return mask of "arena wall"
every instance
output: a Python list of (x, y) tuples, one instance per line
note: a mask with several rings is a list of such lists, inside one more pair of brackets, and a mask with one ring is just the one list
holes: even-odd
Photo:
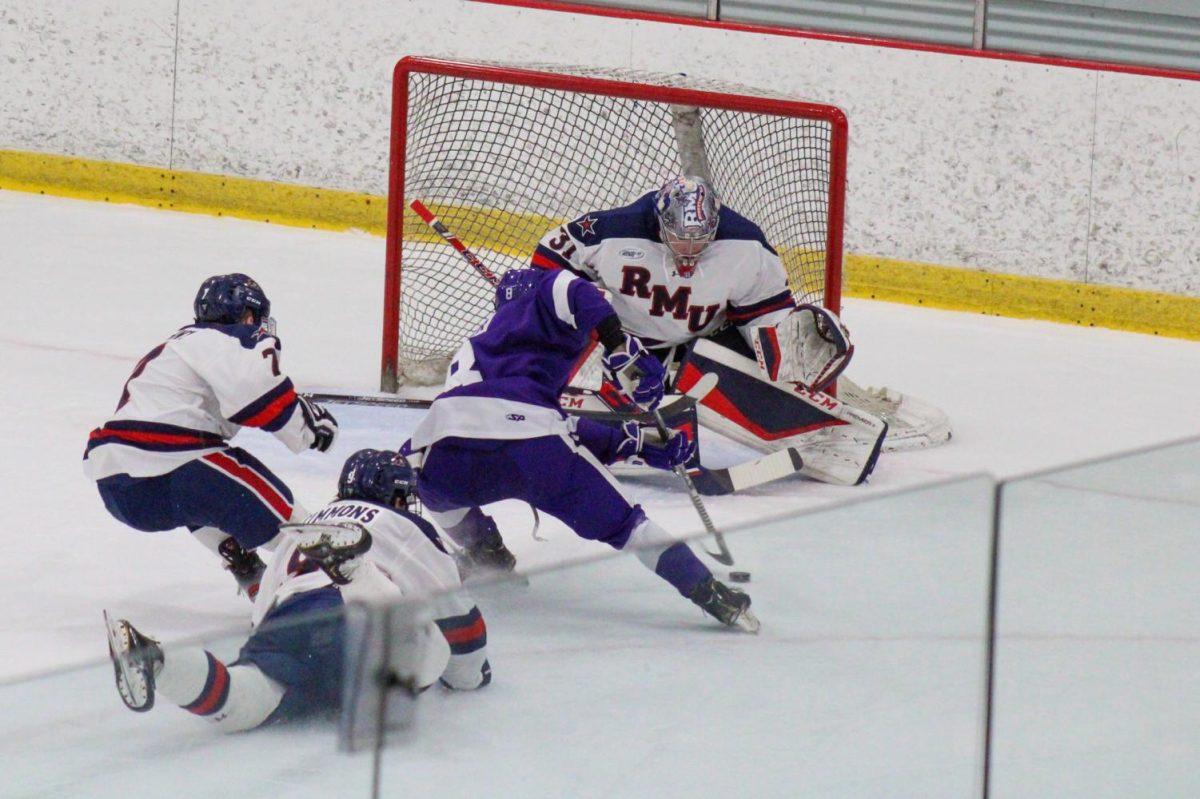
[[(33, 151), (157, 168), (169, 182), (179, 173), (196, 172), (340, 190), (360, 205), (385, 193), (391, 69), (407, 53), (524, 62), (572, 63), (669, 71), (763, 87), (841, 106), (849, 116), (851, 133), (846, 242), (852, 293), (921, 302), (904, 294), (905, 285), (943, 285), (930, 304), (955, 306), (954, 297), (976, 292), (962, 307), (1005, 312), (997, 281), (1042, 278), (1200, 297), (1200, 188), (1200, 80), (1134, 74), (718, 28), (450, 0), (351, 0), (332, 6), (282, 5), (264, 0), (11, 0), (0, 12), (0, 149), (0, 187), (21, 152)], [(36, 188), (39, 167), (25, 161), (23, 186)], [(980, 272), (989, 274), (991, 289), (980, 289)]]

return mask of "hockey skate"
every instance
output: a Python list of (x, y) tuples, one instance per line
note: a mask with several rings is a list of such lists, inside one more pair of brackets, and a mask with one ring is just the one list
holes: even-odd
[(296, 537), (297, 547), (304, 556), (317, 564), (337, 585), (344, 585), (350, 582), (355, 571), (361, 563), (360, 557), (372, 547), (372, 537), (365, 527), (354, 522), (285, 525)]
[(725, 625), (738, 628), (750, 633), (758, 634), (761, 626), (760, 622), (750, 609), (751, 601), (750, 597), (742, 591), (727, 586), (710, 576), (696, 587), (689, 597), (699, 607)]
[(146, 712), (153, 707), (155, 699), (155, 676), (163, 661), (163, 652), (157, 641), (141, 634), (128, 621), (120, 619), (113, 620), (105, 610), (104, 615), (110, 655), (113, 664), (116, 686), (125, 706), (136, 712)]
[(461, 550), (455, 557), (459, 570), (460, 578), (464, 583), (473, 580), (477, 580), (495, 574), (511, 573), (515, 568), (516, 558), (506, 547), (499, 532), (493, 531), (478, 542)]
[(228, 537), (218, 545), (218, 553), (226, 563), (225, 567), (234, 577), (239, 587), (239, 592), (245, 593), (253, 603), (258, 592), (262, 577), (266, 568), (265, 564), (257, 553), (245, 550), (234, 537)]

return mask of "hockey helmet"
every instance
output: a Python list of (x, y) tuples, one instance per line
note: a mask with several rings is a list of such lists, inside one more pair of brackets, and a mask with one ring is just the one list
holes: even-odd
[(199, 323), (239, 324), (247, 310), (251, 312), (254, 324), (273, 332), (274, 320), (270, 318), (270, 302), (260, 285), (247, 275), (239, 273), (212, 276), (203, 282), (194, 300), (195, 321)]
[(395, 451), (379, 450), (367, 448), (355, 452), (345, 461), (339, 478), (337, 495), (339, 499), (365, 499), (393, 506), (400, 500), (402, 506), (412, 508), (416, 503), (416, 473), (405, 456)]
[(701, 254), (716, 237), (718, 228), (721, 203), (714, 189), (706, 179), (695, 176), (679, 175), (667, 181), (655, 195), (654, 206), (663, 243), (672, 251), (679, 274), (683, 277), (690, 277)]
[(542, 270), (531, 268), (520, 268), (507, 271), (496, 286), (494, 302), (494, 307), (497, 311), (505, 304), (535, 290)]

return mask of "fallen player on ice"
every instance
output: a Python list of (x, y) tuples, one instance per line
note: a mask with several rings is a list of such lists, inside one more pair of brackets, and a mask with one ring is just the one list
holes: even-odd
[(105, 617), (118, 694), (131, 710), (150, 711), (158, 695), (230, 733), (282, 721), (336, 713), (343, 699), (343, 645), (347, 635), (346, 604), (378, 605), (432, 595), (434, 621), (421, 625), (388, 654), (400, 683), (416, 693), (440, 681), (447, 689), (468, 690), (483, 687), (491, 681), (485, 620), (462, 586), (455, 561), (444, 549), (433, 527), (410, 509), (415, 500), (413, 469), (399, 453), (367, 449), (354, 453), (345, 463), (338, 483), (338, 499), (300, 524), (286, 525), (253, 605), (254, 630), (233, 663), (227, 664), (203, 648), (162, 645), (123, 620)]

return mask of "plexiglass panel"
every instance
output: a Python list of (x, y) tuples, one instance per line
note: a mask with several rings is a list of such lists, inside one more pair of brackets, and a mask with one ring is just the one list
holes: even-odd
[[(159, 692), (152, 710), (134, 714), (123, 705), (114, 686), (113, 669), (107, 658), (91, 666), (0, 686), (0, 794), (7, 799), (78, 797), (92, 799), (140, 797), (208, 797), (224, 799), (240, 795), (303, 797), (370, 797), (374, 755), (369, 749), (361, 754), (338, 753), (336, 714), (305, 722), (273, 725), (247, 733), (224, 734), (213, 724), (175, 706)], [(232, 665), (249, 633), (247, 628), (195, 644)], [(95, 625), (98, 654), (105, 651), (105, 629), (97, 616)], [(195, 651), (191, 644), (165, 646), (166, 658), (184, 649)]]
[(1200, 442), (1192, 442), (1011, 482), (1004, 487), (1002, 502), (992, 797), (1179, 797), (1200, 795), (1200, 777), (1195, 766), (1200, 750), (1200, 484)]
[(414, 734), (384, 750), (381, 778), (385, 796), (759, 797), (968, 796), (979, 790), (983, 661), (993, 485), (988, 478), (971, 478), (755, 526), (726, 535), (738, 567), (752, 572), (748, 590), (764, 628), (754, 637), (716, 624), (628, 553), (569, 568), (531, 574), (528, 586), (507, 584), (471, 589), (486, 620), (493, 684), (475, 692), (430, 691), (422, 696)]

